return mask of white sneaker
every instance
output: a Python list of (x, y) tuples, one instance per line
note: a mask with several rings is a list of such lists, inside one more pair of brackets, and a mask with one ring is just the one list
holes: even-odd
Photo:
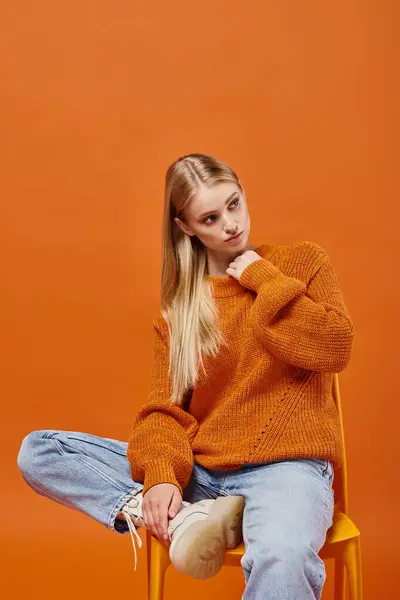
[(168, 529), (171, 541), (169, 552), (171, 561), (177, 570), (184, 574), (200, 579), (204, 579), (214, 576), (222, 567), (225, 553), (227, 548), (234, 548), (242, 541), (242, 524), (244, 504), (244, 498), (240, 496), (227, 496), (199, 501), (184, 508), (170, 521)]
[[(134, 549), (135, 563), (134, 570), (136, 570), (137, 562), (137, 554), (135, 540), (136, 539), (139, 549), (142, 547), (142, 541), (136, 529), (138, 527), (144, 527), (142, 508), (143, 496), (141, 491), (134, 496), (122, 507), (121, 511), (125, 518), (131, 535), (133, 548)], [(190, 506), (190, 502), (182, 501), (181, 508), (185, 508)]]
[[(206, 499), (192, 504), (182, 500), (181, 508), (175, 517), (169, 521), (168, 532), (171, 543), (169, 550), (170, 559), (175, 568), (182, 573), (200, 579), (204, 579), (214, 576), (222, 566), (226, 549), (236, 547), (242, 539), (242, 524), (244, 501), (242, 496), (228, 496), (215, 499)], [(137, 554), (135, 542), (135, 537), (140, 549), (143, 543), (135, 528), (144, 526), (142, 511), (143, 496), (140, 491), (126, 503), (121, 510), (128, 525), (132, 539), (135, 558), (135, 571), (137, 564)]]

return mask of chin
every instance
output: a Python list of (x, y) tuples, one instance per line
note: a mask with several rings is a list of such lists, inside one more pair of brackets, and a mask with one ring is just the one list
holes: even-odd
[(242, 239), (235, 244), (233, 245), (223, 243), (225, 244), (225, 251), (226, 251), (230, 254), (238, 254), (242, 253), (245, 247), (247, 246), (248, 242), (248, 238), (247, 234), (243, 234)]

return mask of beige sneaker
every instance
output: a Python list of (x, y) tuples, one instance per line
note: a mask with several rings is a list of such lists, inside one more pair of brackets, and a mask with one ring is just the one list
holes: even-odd
[(225, 553), (227, 548), (234, 548), (242, 541), (242, 524), (244, 504), (244, 499), (240, 496), (227, 496), (199, 501), (184, 508), (170, 521), (168, 529), (171, 541), (169, 552), (171, 561), (177, 570), (184, 574), (200, 579), (204, 579), (214, 576), (222, 567)]
[[(134, 549), (135, 563), (134, 570), (136, 570), (137, 564), (137, 553), (135, 539), (140, 550), (142, 546), (142, 540), (137, 532), (136, 528), (140, 527), (144, 527), (142, 508), (143, 496), (141, 491), (134, 496), (122, 507), (121, 511), (125, 518), (131, 535), (133, 548)], [(181, 509), (191, 506), (190, 502), (182, 501), (181, 505)]]
[[(175, 517), (169, 521), (168, 531), (171, 544), (169, 550), (170, 559), (175, 568), (182, 573), (200, 579), (204, 579), (214, 576), (222, 566), (225, 552), (227, 548), (234, 548), (242, 541), (242, 524), (244, 501), (242, 496), (228, 496), (215, 499), (206, 499), (192, 504), (188, 502), (182, 501), (181, 508)], [(135, 571), (137, 564), (136, 538), (139, 549), (143, 544), (135, 528), (144, 526), (142, 511), (143, 495), (139, 492), (127, 502), (121, 510), (128, 525), (131, 534), (135, 557)]]

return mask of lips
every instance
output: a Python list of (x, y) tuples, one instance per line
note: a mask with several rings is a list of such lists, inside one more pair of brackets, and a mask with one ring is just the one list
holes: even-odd
[(231, 237), (224, 241), (229, 241), (235, 239), (240, 236), (243, 232), (242, 230), (241, 232), (240, 232), (234, 236)]

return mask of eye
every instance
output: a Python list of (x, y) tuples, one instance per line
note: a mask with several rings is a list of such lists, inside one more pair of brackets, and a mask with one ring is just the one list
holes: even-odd
[[(231, 207), (237, 208), (238, 204), (239, 204), (240, 200), (241, 199), (237, 198), (230, 204), (229, 208), (233, 208)], [(209, 220), (208, 219), (215, 217), (215, 215), (209, 215), (204, 221), (205, 224), (210, 224), (206, 222)]]

